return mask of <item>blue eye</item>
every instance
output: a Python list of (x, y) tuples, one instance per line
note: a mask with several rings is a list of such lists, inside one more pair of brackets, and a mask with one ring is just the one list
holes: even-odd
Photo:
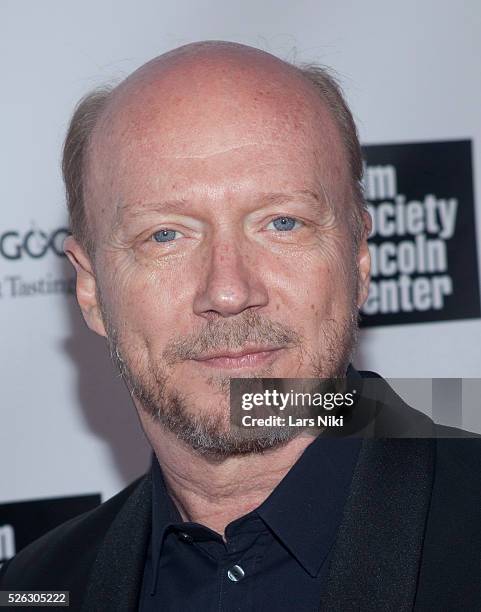
[(281, 231), (289, 231), (295, 228), (297, 220), (291, 217), (279, 217), (271, 222), (274, 226), (276, 230)]
[(152, 235), (154, 241), (159, 242), (168, 242), (174, 240), (175, 240), (175, 236), (179, 233), (175, 230), (164, 229), (156, 232)]

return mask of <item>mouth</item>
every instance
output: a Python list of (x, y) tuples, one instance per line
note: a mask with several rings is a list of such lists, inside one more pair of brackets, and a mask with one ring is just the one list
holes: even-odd
[(278, 357), (284, 349), (283, 347), (267, 347), (250, 347), (237, 352), (228, 350), (209, 353), (196, 358), (193, 361), (207, 367), (219, 369), (245, 369), (271, 365)]

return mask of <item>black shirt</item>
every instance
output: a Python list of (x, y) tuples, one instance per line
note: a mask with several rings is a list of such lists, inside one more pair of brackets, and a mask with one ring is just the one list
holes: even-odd
[(139, 606), (140, 612), (200, 612), (248, 612), (293, 610), (300, 612), (318, 610), (328, 572), (331, 553), (350, 486), (361, 443), (359, 438), (325, 438), (319, 435), (308, 447), (279, 484), (258, 508), (231, 522), (225, 529), (226, 543), (220, 534), (198, 523), (184, 522), (166, 489), (161, 469), (154, 454), (152, 467), (153, 483), (152, 533), (145, 566)]

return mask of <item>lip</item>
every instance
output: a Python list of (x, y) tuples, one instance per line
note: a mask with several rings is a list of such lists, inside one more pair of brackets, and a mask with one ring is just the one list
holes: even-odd
[(261, 347), (257, 348), (248, 348), (240, 352), (229, 351), (219, 352), (210, 354), (194, 359), (196, 362), (209, 367), (220, 369), (239, 369), (269, 365), (277, 358), (283, 347)]

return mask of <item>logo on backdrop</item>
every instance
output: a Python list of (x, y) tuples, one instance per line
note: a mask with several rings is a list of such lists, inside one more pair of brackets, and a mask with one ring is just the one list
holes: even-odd
[(0, 263), (7, 272), (0, 277), (0, 298), (20, 298), (44, 295), (61, 294), (74, 295), (75, 289), (75, 280), (74, 276), (51, 271), (31, 273), (37, 269), (39, 262), (45, 262), (43, 266), (51, 266), (51, 262), (60, 257), (65, 262), (65, 254), (62, 247), (64, 239), (70, 232), (66, 227), (58, 227), (51, 230), (41, 229), (36, 226), (30, 228), (20, 230), (8, 229), (0, 233)]
[(0, 505), (0, 566), (28, 544), (60, 524), (84, 512), (91, 510), (100, 504), (101, 500), (100, 494), (89, 495), (8, 503)]
[(372, 145), (363, 147), (365, 162), (364, 182), (365, 194), (373, 223), (369, 244), (372, 264), (372, 280), (368, 298), (361, 312), (363, 326), (450, 320), (481, 317), (476, 241), (471, 141), (453, 141), (391, 145)]
[(64, 239), (70, 233), (68, 229), (64, 228), (59, 228), (51, 232), (47, 232), (37, 229), (32, 229), (26, 232), (21, 232), (12, 230), (4, 232), (0, 234), (0, 255), (7, 260), (18, 260), (24, 257), (28, 257), (36, 259), (44, 257), (50, 251), (60, 257), (65, 257), (62, 247)]
[(9, 524), (0, 525), (0, 567), (3, 562), (11, 558), (16, 554), (15, 535), (13, 526)]

